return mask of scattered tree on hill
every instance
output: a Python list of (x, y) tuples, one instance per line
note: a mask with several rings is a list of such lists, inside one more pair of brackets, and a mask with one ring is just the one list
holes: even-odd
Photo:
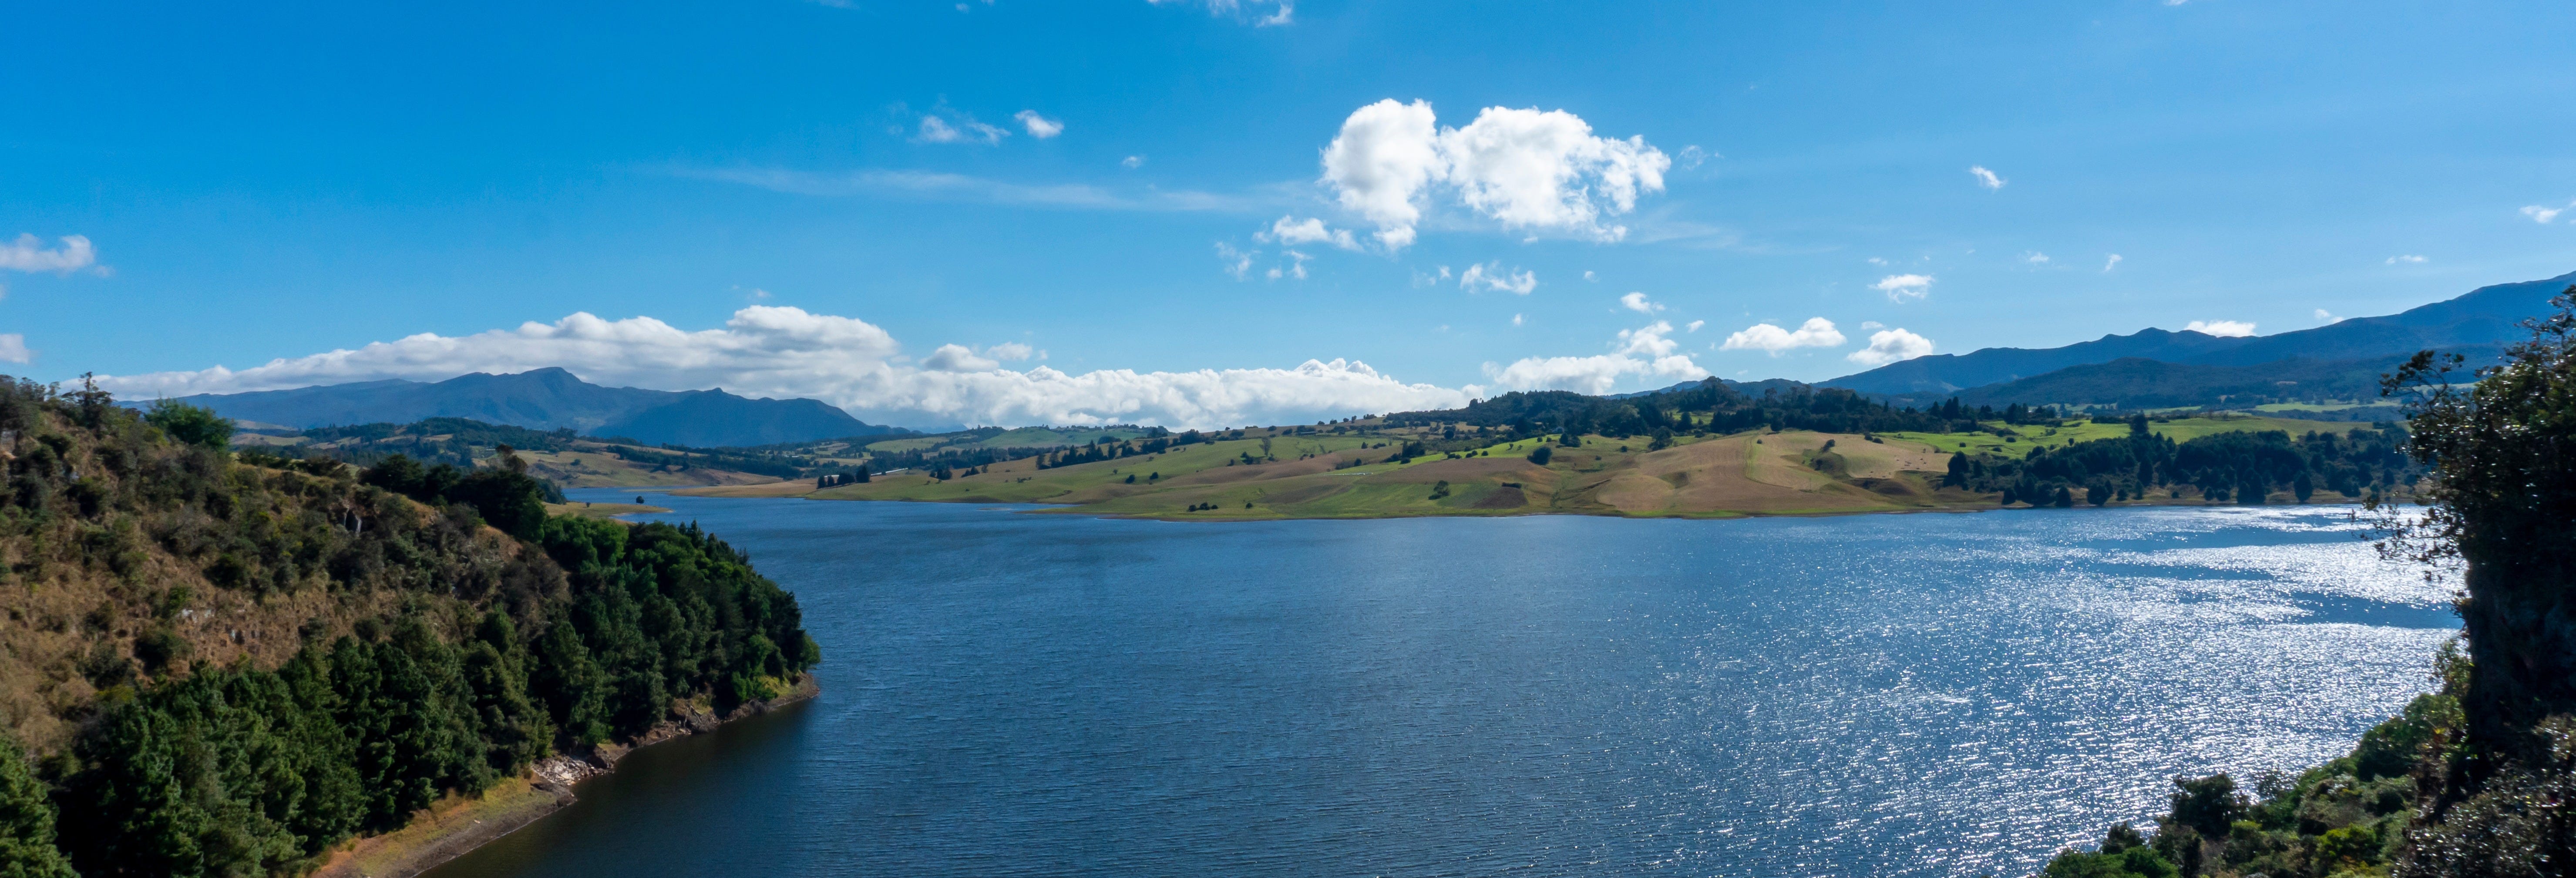
[(219, 416), (211, 410), (168, 399), (155, 401), (143, 419), (178, 443), (214, 449), (226, 449), (236, 430), (235, 422)]

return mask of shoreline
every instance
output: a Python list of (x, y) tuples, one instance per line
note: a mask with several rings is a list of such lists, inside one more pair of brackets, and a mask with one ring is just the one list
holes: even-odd
[[(1809, 518), (1866, 515), (1968, 513), (2046, 510), (2054, 506), (1958, 504), (1872, 509), (1828, 509), (1797, 511), (1726, 510), (1646, 513), (1599, 510), (1522, 509), (1489, 511), (1394, 511), (1372, 514), (1327, 515), (1295, 514), (1177, 516), (1085, 509), (1092, 504), (1000, 499), (977, 496), (943, 499), (848, 497), (814, 497), (810, 489), (803, 494), (741, 494), (688, 488), (648, 491), (705, 499), (797, 499), (821, 502), (965, 504), (1031, 506), (1044, 508), (1010, 510), (1017, 514), (1048, 515), (1091, 515), (1099, 518), (1213, 524), (1300, 520), (1378, 520), (1420, 518), (1500, 518), (1563, 515), (1649, 520), (1731, 520), (1774, 517)], [(2300, 502), (2290, 499), (2253, 504), (2186, 499), (2167, 499), (2116, 501), (2095, 507), (2081, 501), (2066, 509), (2243, 508), (2311, 508), (2360, 507), (2364, 500), (2356, 499)], [(2399, 496), (2382, 501), (2401, 504), (2413, 502), (2411, 496)]]
[(705, 710), (657, 725), (629, 744), (606, 743), (581, 754), (557, 754), (538, 761), (524, 775), (508, 779), (472, 799), (450, 796), (420, 813), (399, 830), (346, 842), (329, 853), (311, 874), (312, 878), (414, 878), (469, 852), (538, 821), (577, 802), (575, 787), (583, 780), (612, 772), (617, 762), (640, 749), (671, 740), (712, 732), (733, 721), (768, 713), (810, 700), (819, 695), (819, 683), (809, 671), (788, 693), (766, 701), (745, 703), (722, 717)]

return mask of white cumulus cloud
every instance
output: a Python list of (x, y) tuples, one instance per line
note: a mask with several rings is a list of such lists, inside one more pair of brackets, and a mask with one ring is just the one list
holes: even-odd
[(1013, 342), (994, 345), (984, 351), (985, 355), (997, 360), (1006, 361), (1025, 361), (1034, 356), (1044, 356), (1029, 344)]
[(1024, 109), (1015, 114), (1013, 118), (1022, 123), (1027, 135), (1037, 139), (1048, 139), (1060, 135), (1064, 129), (1063, 121), (1048, 119), (1035, 111)]
[(1604, 241), (1624, 238), (1626, 227), (1602, 224), (1601, 217), (1631, 212), (1640, 193), (1661, 191), (1672, 159), (1635, 136), (1622, 140), (1595, 136), (1589, 124), (1569, 112), (1489, 107), (1463, 128), (1438, 128), (1432, 107), (1420, 99), (1406, 105), (1388, 98), (1353, 111), (1323, 154), (1323, 182), (1334, 190), (1339, 203), (1377, 227), (1376, 238), (1390, 251), (1412, 244), (1425, 202), (1446, 193), (1460, 206), (1510, 229), (1565, 232)]
[(1970, 174), (1975, 177), (1979, 185), (1992, 190), (2002, 188), (2008, 182), (1994, 172), (1982, 166), (1972, 166), (1969, 170)]
[[(2521, 207), (2520, 212), (2537, 223), (2548, 224), (2567, 209), (2566, 207), (2553, 208), (2539, 205)], [(2576, 206), (2575, 202), (2570, 206)]]
[(1533, 292), (1538, 283), (1533, 272), (1525, 270), (1503, 270), (1498, 262), (1471, 265), (1459, 275), (1459, 287), (1472, 291), (1498, 291), (1526, 295)]
[(1868, 346), (1846, 356), (1848, 361), (1870, 368), (1932, 354), (1934, 350), (1934, 342), (1902, 328), (1893, 328), (1873, 333)]
[[(901, 359), (901, 347), (885, 330), (864, 321), (780, 306), (753, 306), (739, 310), (719, 329), (683, 330), (646, 316), (609, 320), (580, 312), (560, 320), (459, 336), (424, 334), (306, 356), (276, 359), (256, 367), (100, 377), (101, 386), (129, 398), (250, 391), (382, 379), (440, 380), (471, 372), (516, 372), (557, 365), (595, 383), (679, 390), (719, 387), (749, 396), (818, 398), (871, 420), (918, 424), (959, 422), (996, 425), (1133, 423), (1202, 428), (1260, 423), (1297, 423), (1361, 413), (1456, 407), (1471, 397), (1466, 390), (1402, 382), (1358, 362), (1309, 360), (1293, 368), (1245, 368), (1153, 373), (1111, 368), (1073, 375), (1042, 365), (1022, 371), (998, 368), (1001, 345), (979, 355), (961, 345), (941, 346), (915, 366)], [(0, 359), (14, 352), (0, 342)]]
[(60, 246), (49, 249), (43, 247), (40, 239), (32, 234), (21, 234), (14, 242), (0, 243), (0, 267), (25, 272), (50, 272), (67, 273), (94, 265), (96, 261), (95, 248), (90, 240), (80, 235), (68, 235), (58, 238)]
[(9, 333), (11, 334), (0, 334), (0, 361), (22, 364), (30, 363), (36, 353), (27, 347), (23, 334)]
[(1648, 314), (1663, 310), (1665, 306), (1650, 301), (1643, 292), (1632, 291), (1620, 297), (1621, 305), (1630, 310)]
[(2185, 331), (2193, 331), (2219, 337), (2243, 337), (2255, 334), (2256, 323), (2251, 322), (2227, 320), (2206, 321), (2196, 320), (2186, 324)]
[(1259, 239), (1292, 246), (1323, 242), (1343, 249), (1359, 250), (1359, 245), (1350, 231), (1343, 229), (1331, 229), (1321, 218), (1309, 218), (1302, 221), (1295, 220), (1293, 216), (1283, 215), (1268, 228), (1256, 234)]
[(1882, 292), (1893, 302), (1924, 299), (1928, 294), (1928, 288), (1934, 281), (1933, 276), (1918, 274), (1887, 275), (1871, 287)]
[(1678, 351), (1680, 343), (1667, 337), (1674, 327), (1667, 321), (1658, 321), (1645, 327), (1620, 331), (1610, 353), (1590, 356), (1533, 357), (1521, 359), (1507, 366), (1486, 363), (1483, 370), (1499, 387), (1523, 390), (1557, 389), (1597, 395), (1609, 392), (1622, 378), (1633, 375), (1651, 375), (1673, 380), (1686, 380), (1707, 377), (1710, 373)]
[(1720, 350), (1761, 350), (1777, 355), (1788, 350), (1805, 347), (1832, 347), (1844, 344), (1846, 340), (1831, 321), (1822, 317), (1814, 317), (1807, 320), (1796, 330), (1792, 331), (1770, 323), (1759, 323), (1733, 334), (1720, 346)]

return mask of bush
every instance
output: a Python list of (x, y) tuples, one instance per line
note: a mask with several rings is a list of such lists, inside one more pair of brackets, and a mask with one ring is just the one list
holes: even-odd
[(236, 428), (235, 422), (216, 415), (213, 411), (172, 400), (164, 399), (154, 403), (144, 416), (144, 420), (178, 443), (220, 450), (227, 448)]

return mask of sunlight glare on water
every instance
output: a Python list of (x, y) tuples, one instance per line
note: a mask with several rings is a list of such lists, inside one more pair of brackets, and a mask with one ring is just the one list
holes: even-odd
[(2174, 774), (2290, 770), (2333, 757), (2428, 684), (2428, 657), (2455, 625), (2444, 590), (2377, 558), (2339, 508), (2079, 510), (1724, 521), (1652, 521), (1573, 517), (1185, 524), (1026, 514), (962, 506), (672, 498), (673, 520), (701, 521), (798, 594), (827, 658), (816, 704), (667, 753), (647, 750), (572, 809), (440, 870), (439, 877), (593, 875), (1924, 875), (2028, 874), (2053, 850), (2158, 811)]

